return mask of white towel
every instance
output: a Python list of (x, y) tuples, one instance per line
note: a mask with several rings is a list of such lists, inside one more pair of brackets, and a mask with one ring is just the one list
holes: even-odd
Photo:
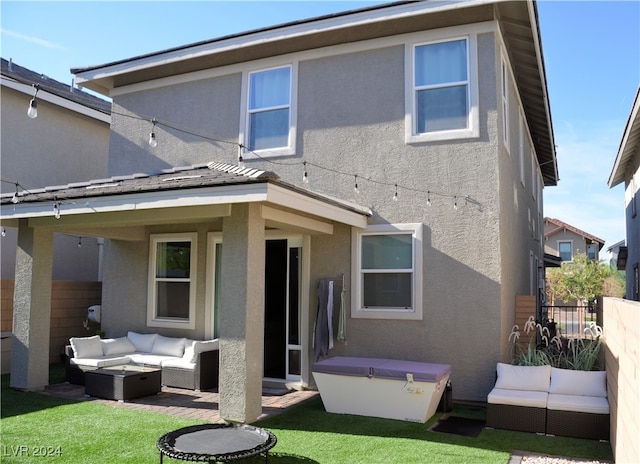
[(333, 349), (333, 323), (332, 325), (333, 317), (333, 292), (334, 282), (329, 280), (328, 292), (327, 305), (327, 311), (328, 333), (328, 340), (329, 346), (328, 344), (329, 349)]

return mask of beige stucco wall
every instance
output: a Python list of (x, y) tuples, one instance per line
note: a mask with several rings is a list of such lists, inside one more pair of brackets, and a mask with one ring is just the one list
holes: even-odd
[[(22, 187), (31, 190), (47, 186), (62, 185), (72, 182), (104, 178), (107, 174), (109, 124), (50, 103), (42, 99), (38, 100), (39, 116), (30, 120), (25, 114), (31, 95), (3, 86), (0, 102), (1, 119), (0, 130), (1, 143), (0, 164), (3, 179), (9, 179), (19, 182)], [(82, 240), (82, 246), (78, 247), (78, 237), (56, 235), (53, 268), (53, 277), (57, 280), (98, 280), (99, 246), (95, 238)], [(1, 278), (13, 278), (15, 270), (15, 252), (17, 241), (17, 231), (9, 228), (2, 240), (2, 264), (0, 271)], [(2, 192), (14, 192), (15, 186), (4, 181), (1, 186)]]
[(603, 327), (604, 331), (608, 397), (610, 405), (611, 421), (611, 441), (616, 463), (631, 463), (640, 462), (640, 447), (638, 441), (640, 433), (640, 381), (640, 303), (632, 301), (613, 298), (604, 298), (603, 321)]
[[(353, 192), (353, 178), (309, 167), (309, 189), (370, 207), (374, 213), (370, 223), (423, 223), (423, 321), (348, 319), (348, 345), (337, 344), (332, 354), (385, 357), (452, 364), (455, 398), (484, 401), (494, 382), (495, 362), (501, 359), (501, 343), (518, 294), (529, 293), (529, 251), (533, 240), (528, 212), (532, 209), (528, 185), (519, 189), (519, 160), (500, 149), (497, 98), (500, 84), (496, 81), (499, 59), (497, 42), (492, 32), (478, 35), (480, 138), (412, 145), (404, 142), (404, 46), (393, 45), (363, 52), (334, 53), (298, 62), (297, 156), (290, 160), (302, 159), (359, 176), (360, 195)], [(155, 129), (159, 144), (152, 150), (147, 145), (151, 117), (166, 120), (216, 139), (238, 141), (240, 110), (241, 74), (236, 66), (230, 74), (115, 96), (109, 171), (113, 175), (212, 161), (236, 163), (237, 147), (159, 128)], [(148, 242), (111, 242), (105, 264), (105, 298), (104, 325), (118, 335), (132, 329), (144, 330)], [(350, 287), (351, 270), (351, 228), (337, 224), (333, 235), (311, 237), (311, 274), (309, 304), (310, 334), (317, 308), (315, 288), (317, 279), (345, 274)], [(276, 171), (284, 181), (302, 186), (302, 166), (288, 166), (285, 158), (279, 164), (247, 159), (246, 166)], [(369, 177), (431, 192), (432, 206), (426, 206), (427, 194), (400, 188), (398, 202), (392, 200), (394, 189), (366, 181)], [(198, 230), (201, 245), (208, 230), (218, 230), (216, 224), (178, 225), (175, 230)], [(198, 277), (198, 322), (203, 318), (205, 281)], [(287, 59), (247, 65), (246, 70), (288, 63)], [(453, 198), (438, 196), (437, 192), (458, 196), (458, 211), (453, 208)], [(118, 115), (131, 112), (144, 120)], [(198, 336), (200, 328), (183, 336)], [(518, 100), (513, 96), (515, 114)], [(463, 200), (468, 194), (473, 202)]]

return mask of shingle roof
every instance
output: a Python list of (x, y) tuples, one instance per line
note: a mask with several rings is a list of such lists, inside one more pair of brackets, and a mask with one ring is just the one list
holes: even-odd
[[(239, 167), (213, 162), (206, 164), (172, 168), (149, 174), (139, 173), (56, 186), (52, 186), (26, 191), (19, 192), (18, 198), (20, 203), (62, 200), (70, 200), (84, 198), (170, 190), (264, 182), (280, 179), (277, 175), (271, 172)], [(14, 194), (0, 194), (0, 204), (10, 203)]]
[(573, 232), (586, 238), (599, 243), (601, 248), (604, 246), (605, 242), (604, 240), (586, 232), (578, 228), (557, 219), (547, 217), (543, 219), (549, 223), (556, 225), (556, 228), (544, 234), (545, 238), (555, 234), (560, 230), (565, 229), (569, 230)]
[(38, 84), (41, 91), (45, 91), (59, 97), (87, 107), (106, 114), (111, 114), (111, 103), (82, 90), (60, 82), (46, 76), (16, 64), (1, 57), (1, 65), (0, 67), (2, 76), (12, 79), (23, 84), (29, 85)]

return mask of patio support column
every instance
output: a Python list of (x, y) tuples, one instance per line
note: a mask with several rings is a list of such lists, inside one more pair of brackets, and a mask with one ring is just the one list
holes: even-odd
[(265, 226), (259, 205), (254, 203), (247, 204), (234, 204), (231, 215), (224, 218), (223, 227), (224, 250), (222, 256), (220, 323), (220, 347), (219, 410), (221, 418), (229, 422), (249, 423), (255, 421), (262, 413), (262, 387), (264, 344), (264, 282), (265, 260)]
[(51, 301), (53, 246), (53, 233), (47, 229), (36, 229), (29, 227), (27, 219), (21, 219), (19, 223), (16, 259), (14, 299), (13, 331), (10, 384), (14, 388), (30, 390), (36, 390), (48, 385)]

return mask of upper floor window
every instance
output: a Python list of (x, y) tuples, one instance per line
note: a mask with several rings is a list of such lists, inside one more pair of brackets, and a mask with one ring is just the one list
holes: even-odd
[(361, 318), (404, 319), (422, 319), (421, 271), (422, 263), (422, 224), (372, 225), (362, 232), (354, 232), (354, 267), (357, 271), (354, 275), (354, 303), (352, 307), (352, 317)]
[(151, 235), (150, 244), (149, 277), (147, 323), (148, 327), (168, 327), (193, 329), (195, 325), (195, 290), (196, 254), (196, 234), (192, 233)]
[(558, 243), (558, 247), (559, 255), (562, 261), (572, 261), (573, 255), (572, 246), (572, 242), (567, 241), (565, 242), (560, 242)]
[(411, 77), (411, 95), (409, 100), (411, 120), (407, 122), (407, 142), (416, 142), (473, 137), (478, 137), (476, 76), (475, 39), (473, 36), (417, 45), (412, 46), (411, 69), (408, 73)]
[(590, 261), (596, 261), (598, 257), (597, 255), (598, 251), (598, 249), (597, 244), (591, 244), (587, 245), (587, 255)]
[(294, 67), (290, 65), (248, 73), (246, 95), (246, 116), (244, 128), (244, 144), (248, 150), (260, 152), (261, 156), (293, 154), (294, 138), (294, 110), (293, 99)]

